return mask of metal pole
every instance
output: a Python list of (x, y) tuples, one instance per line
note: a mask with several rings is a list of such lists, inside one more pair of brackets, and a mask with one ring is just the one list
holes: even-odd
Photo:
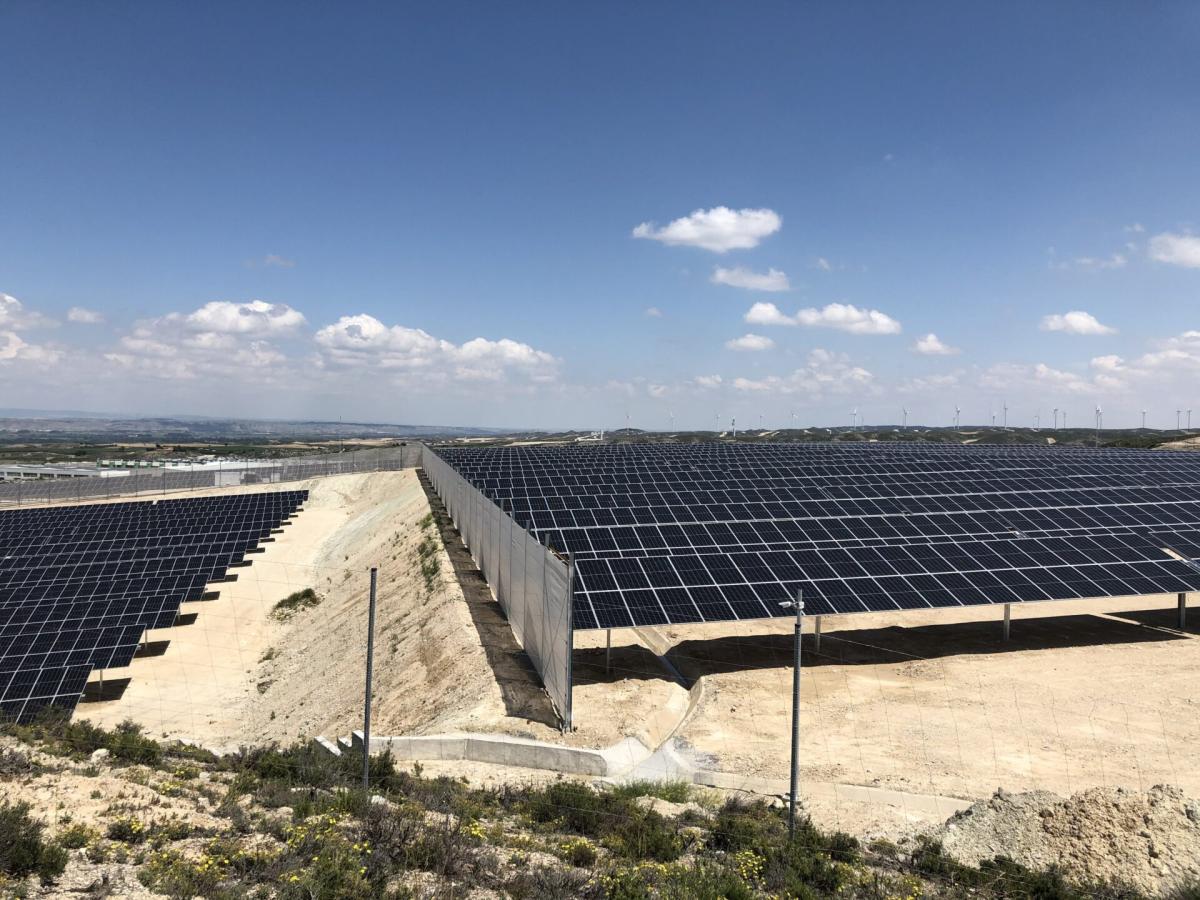
[(1010, 638), (1011, 604), (1005, 602), (1004, 607), (1003, 630), (1003, 640), (1009, 642)]
[(795, 603), (796, 615), (794, 630), (794, 663), (792, 709), (791, 760), (788, 825), (790, 839), (794, 839), (799, 778), (799, 731), (801, 656), (801, 640), (804, 606), (802, 589), (798, 589)]
[(611, 629), (606, 629), (606, 643), (605, 666), (605, 672), (607, 678), (610, 673), (611, 651)]
[(373, 566), (370, 570), (370, 581), (365, 691), (363, 739), (363, 791), (369, 791), (370, 728), (372, 688), (373, 652), (373, 642), (376, 602), (377, 568)]
[(818, 615), (815, 616), (814, 641), (814, 651), (820, 654), (822, 627), (822, 616)]
[(1178, 606), (1178, 626), (1181, 631), (1186, 628), (1186, 611), (1187, 593), (1179, 593), (1177, 598)]

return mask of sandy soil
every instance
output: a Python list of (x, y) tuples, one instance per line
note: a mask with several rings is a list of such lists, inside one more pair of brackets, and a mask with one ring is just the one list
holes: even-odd
[[(348, 732), (361, 718), (369, 567), (379, 566), (376, 642), (375, 721), (379, 733), (440, 729), (447, 714), (464, 726), (477, 711), (489, 718), (501, 703), (481, 647), (442, 551), (441, 573), (427, 591), (415, 555), (420, 520), (429, 510), (413, 470), (328, 477), (309, 481), (310, 499), (281, 535), (246, 567), (235, 569), (238, 581), (210, 586), (220, 591), (219, 600), (184, 605), (197, 615), (193, 623), (150, 634), (150, 639), (170, 641), (162, 655), (136, 659), (128, 669), (104, 672), (106, 680), (128, 677), (128, 686), (118, 701), (81, 704), (77, 715), (107, 724), (133, 717), (155, 734), (192, 740), (215, 748)], [(270, 615), (275, 603), (293, 592), (312, 586), (324, 600), (282, 623)]]
[[(1002, 643), (999, 617), (984, 622), (974, 610), (826, 618), (820, 654), (806, 635), (801, 718), (802, 777), (824, 813), (871, 827), (893, 822), (933, 820), (920, 801), (923, 797), (982, 798), (1001, 786), (1010, 791), (1041, 789), (1065, 795), (1094, 787), (1123, 786), (1141, 791), (1162, 782), (1179, 785), (1190, 795), (1200, 794), (1200, 777), (1187, 760), (1200, 735), (1195, 677), (1200, 668), (1199, 610), (1186, 633), (1176, 632), (1173, 596), (1038, 604), (1014, 608), (1011, 642)], [(680, 740), (708, 768), (783, 781), (788, 774), (792, 636), (790, 621), (662, 629), (655, 639), (671, 642), (670, 660), (689, 678), (704, 678), (704, 700), (679, 733)], [(832, 784), (868, 785), (901, 793), (899, 801), (872, 822), (819, 788)], [(903, 794), (913, 795), (907, 810)]]

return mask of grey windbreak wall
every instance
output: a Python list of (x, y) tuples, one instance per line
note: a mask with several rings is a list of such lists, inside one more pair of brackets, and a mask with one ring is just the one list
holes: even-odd
[(423, 447), (423, 467), (506, 616), (517, 640), (537, 670), (565, 729), (570, 729), (572, 712), (571, 661), (573, 647), (572, 610), (573, 567), (531, 535), (528, 530), (438, 456), (434, 450)]

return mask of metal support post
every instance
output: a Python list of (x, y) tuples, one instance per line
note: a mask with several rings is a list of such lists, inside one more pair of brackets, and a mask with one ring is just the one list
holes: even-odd
[(373, 566), (370, 570), (370, 578), (368, 624), (366, 667), (363, 737), (363, 791), (369, 791), (370, 728), (372, 691), (373, 645), (376, 603), (377, 568)]
[(1186, 627), (1187, 593), (1179, 593), (1177, 598), (1178, 610), (1178, 628), (1183, 631)]
[(816, 653), (820, 653), (821, 647), (822, 625), (822, 616), (816, 615), (814, 623), (814, 650)]
[(794, 607), (796, 612), (794, 631), (794, 662), (792, 708), (791, 755), (788, 820), (789, 838), (793, 839), (795, 835), (796, 812), (798, 800), (799, 774), (799, 730), (801, 662), (802, 651), (801, 640), (804, 606), (802, 589), (798, 589), (796, 601), (786, 601), (781, 604), (784, 608)]
[(1006, 603), (1004, 605), (1003, 630), (1003, 640), (1007, 642), (1010, 639), (1011, 605), (1012, 604)]
[(605, 674), (607, 678), (610, 674), (611, 654), (611, 629), (606, 629), (606, 641), (605, 664)]

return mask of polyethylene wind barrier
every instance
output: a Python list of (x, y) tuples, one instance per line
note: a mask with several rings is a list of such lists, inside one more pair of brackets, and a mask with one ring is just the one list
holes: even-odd
[(269, 465), (254, 465), (231, 462), (214, 469), (190, 471), (161, 468), (134, 469), (127, 475), (116, 475), (20, 481), (0, 485), (0, 506), (80, 501), (106, 498), (151, 496), (216, 487), (283, 483), (328, 475), (397, 470), (419, 466), (422, 444), (411, 443), (388, 449), (278, 459)]
[(572, 611), (573, 567), (544, 545), (428, 447), (423, 448), (423, 467), (505, 614), (518, 642), (528, 654), (566, 730), (572, 728), (571, 660), (573, 648)]

